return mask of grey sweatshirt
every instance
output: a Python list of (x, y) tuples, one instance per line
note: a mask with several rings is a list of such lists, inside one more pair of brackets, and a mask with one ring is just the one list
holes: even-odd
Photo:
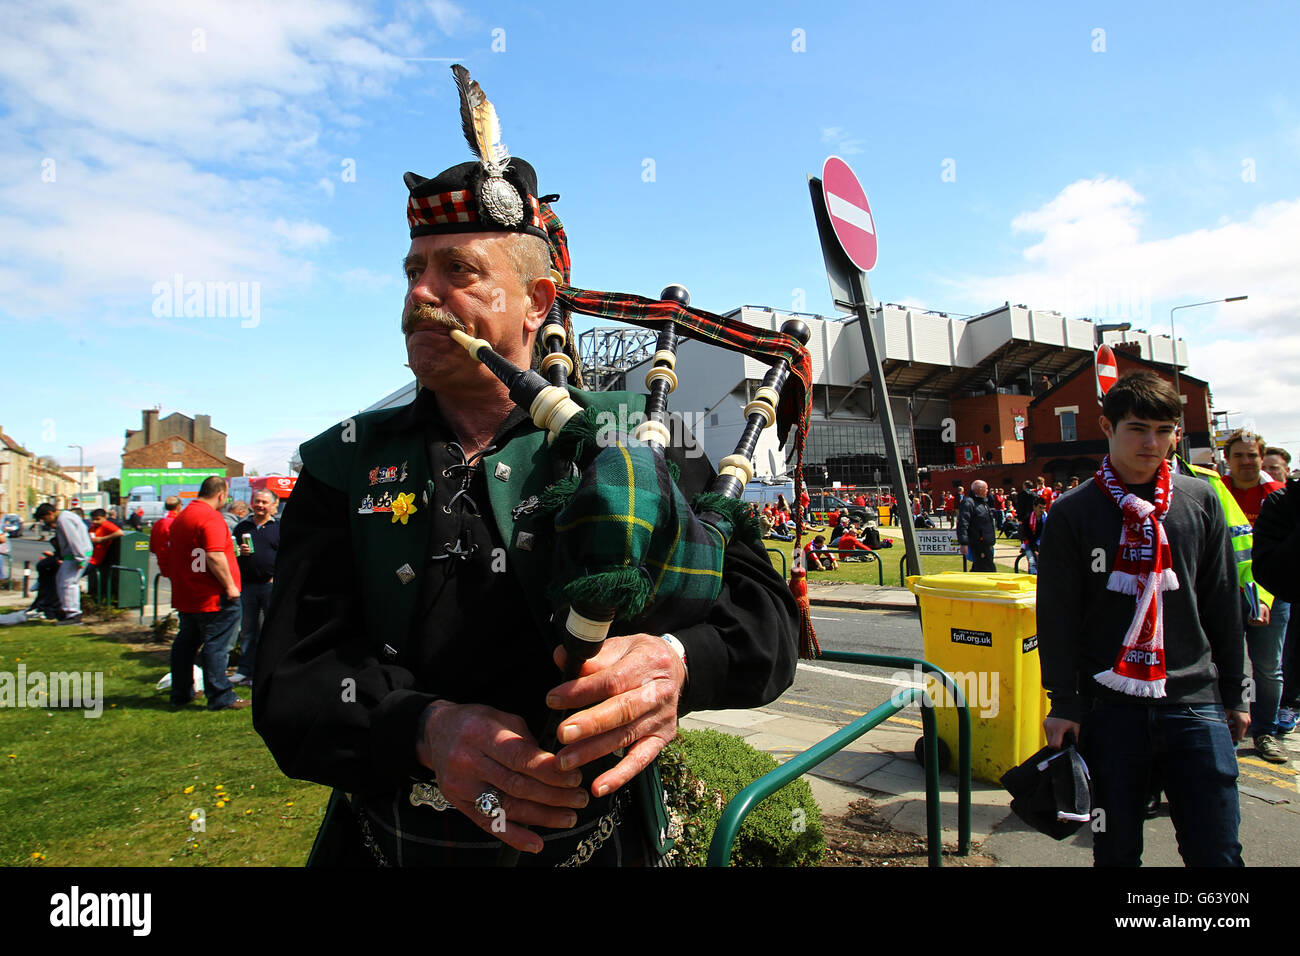
[(74, 512), (65, 510), (59, 513), (55, 526), (56, 540), (60, 559), (65, 560), (74, 560), (84, 565), (93, 551), (93, 545), (83, 520)]
[[(1078, 722), (1090, 707), (1089, 698), (1119, 699), (1156, 706), (1220, 702), (1229, 710), (1245, 710), (1244, 627), (1234, 560), (1222, 508), (1208, 482), (1187, 476), (1174, 476), (1172, 506), (1163, 523), (1180, 589), (1163, 593), (1167, 697), (1155, 699), (1132, 698), (1099, 685), (1091, 676), (1113, 666), (1135, 613), (1136, 597), (1106, 590), (1121, 536), (1122, 514), (1108, 493), (1089, 480), (1053, 503), (1043, 534), (1038, 567), (1037, 620), (1042, 678), (1052, 703), (1050, 716)], [(1153, 487), (1131, 486), (1129, 490), (1150, 501)]]

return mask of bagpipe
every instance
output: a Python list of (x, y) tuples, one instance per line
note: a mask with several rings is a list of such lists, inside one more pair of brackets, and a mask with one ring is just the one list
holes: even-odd
[[(646, 379), (648, 390), (644, 417), (631, 432), (607, 430), (599, 415), (575, 402), (563, 382), (573, 371), (573, 362), (565, 352), (565, 324), (554, 310), (539, 332), (546, 349), (540, 364), (547, 376), (519, 368), (493, 351), (487, 342), (454, 329), (451, 337), (501, 380), (515, 404), (527, 410), (535, 425), (547, 432), (551, 453), (567, 466), (569, 474), (553, 483), (533, 506), (540, 514), (554, 514), (554, 581), (550, 596), (563, 623), (561, 636), (568, 660), (566, 680), (576, 677), (583, 663), (597, 653), (615, 621), (632, 622), (653, 612), (660, 623), (671, 605), (669, 630), (701, 621), (722, 591), (724, 552), (737, 533), (763, 549), (756, 519), (741, 494), (753, 474), (752, 458), (761, 433), (776, 422), (781, 393), (791, 374), (790, 361), (777, 357), (745, 410), (746, 424), (733, 452), (722, 460), (711, 486), (688, 502), (677, 484), (676, 466), (664, 456), (672, 441), (666, 401), (677, 385), (675, 369), (679, 325), (673, 317), (663, 321)], [(781, 334), (801, 349), (811, 335), (805, 322), (793, 318), (782, 326)], [(668, 286), (659, 300), (686, 310), (690, 296), (682, 286)], [(815, 636), (808, 625), (804, 631), (804, 653), (816, 654)]]
[[(547, 435), (554, 480), (541, 494), (516, 508), (516, 518), (528, 507), (540, 531), (539, 544), (554, 551), (550, 598), (567, 659), (566, 679), (574, 679), (616, 625), (667, 632), (705, 620), (724, 587), (725, 551), (737, 536), (764, 555), (758, 522), (742, 498), (760, 433), (775, 424), (780, 443), (795, 426), (795, 495), (802, 491), (802, 459), (811, 405), (812, 378), (808, 326), (795, 318), (775, 332), (692, 308), (685, 288), (670, 285), (657, 301), (627, 294), (595, 292), (569, 286), (570, 260), (565, 229), (551, 207), (558, 195), (539, 196), (531, 165), (511, 159), (502, 142), (496, 110), (462, 66), (452, 65), (460, 96), (462, 130), (479, 166), (464, 164), (431, 181), (407, 174), (413, 192), (407, 215), (413, 229), (461, 228), (473, 215), (481, 227), (490, 224), (543, 238), (548, 244), (557, 297), (539, 331), (541, 372), (519, 368), (461, 329), (450, 336), (501, 380), (510, 396)], [(678, 483), (678, 468), (665, 452), (673, 444), (667, 409), (667, 397), (676, 387), (676, 348), (681, 335), (763, 360), (771, 367), (745, 409), (746, 427), (732, 454), (723, 458), (712, 484), (688, 501)], [(653, 329), (659, 333), (646, 382), (649, 392), (642, 421), (630, 428), (631, 413), (617, 416), (612, 435), (596, 410), (575, 400), (568, 387), (583, 387), (568, 314), (575, 312)], [(800, 611), (801, 657), (818, 655), (802, 566), (796, 561), (791, 583)], [(543, 746), (554, 749), (558, 716), (544, 735)], [(518, 853), (503, 850), (501, 862), (511, 863)]]

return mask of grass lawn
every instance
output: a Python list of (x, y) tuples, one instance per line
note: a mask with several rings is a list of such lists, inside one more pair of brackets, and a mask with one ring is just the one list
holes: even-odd
[(328, 788), (284, 778), (252, 726), (250, 710), (207, 713), (201, 698), (177, 713), (170, 709), (166, 693), (154, 688), (168, 668), (166, 650), (159, 650), (148, 630), (29, 625), (0, 628), (0, 673), (16, 677), (20, 665), (33, 672), (102, 672), (102, 715), (88, 718), (82, 708), (17, 707), (7, 700), (0, 723), (0, 865), (87, 866), (302, 865), (306, 860), (329, 793)]
[[(837, 570), (828, 572), (810, 571), (808, 579), (814, 589), (818, 583), (844, 583), (877, 585), (880, 581), (877, 562), (844, 561), (841, 557)], [(885, 586), (897, 586), (901, 584), (899, 575), (900, 561), (905, 551), (901, 541), (896, 541), (894, 547), (878, 551), (882, 561), (879, 570)], [(921, 556), (921, 570), (923, 574), (962, 570), (962, 558), (958, 556)], [(769, 549), (769, 557), (777, 571), (784, 570), (787, 577), (794, 543), (770, 539), (763, 543)], [(776, 554), (770, 553), (771, 549), (778, 549), (785, 557), (785, 565)]]

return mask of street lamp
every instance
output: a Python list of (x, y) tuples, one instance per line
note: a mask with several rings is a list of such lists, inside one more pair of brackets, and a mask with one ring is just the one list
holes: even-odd
[(1176, 334), (1174, 328), (1174, 312), (1181, 310), (1210, 304), (1243, 301), (1247, 299), (1248, 295), (1241, 295), (1213, 300), (1209, 300), (1177, 306), (1171, 309), (1170, 314), (1171, 335), (1173, 350), (1173, 363), (1175, 379), (1175, 389), (1179, 396), (1180, 413), (1179, 420), (1179, 452), (1184, 460), (1189, 460), (1187, 441), (1185, 433), (1185, 424), (1180, 386), (1179, 363)]
[(78, 489), (78, 498), (84, 494), (85, 483), (84, 464), (84, 448), (77, 444), (69, 444), (67, 447), (71, 448), (76, 447), (79, 451)]

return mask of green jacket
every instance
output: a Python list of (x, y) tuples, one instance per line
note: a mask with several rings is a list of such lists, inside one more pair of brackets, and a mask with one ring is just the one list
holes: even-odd
[[(423, 430), (409, 427), (409, 406), (360, 414), (330, 429), (301, 446), (303, 467), (319, 480), (347, 493), (354, 568), (364, 594), (367, 629), (374, 638), (382, 659), (397, 660), (412, 629), (418, 599), (417, 575), (426, 559), (430, 535), (430, 475)], [(554, 480), (545, 432), (534, 430), (511, 440), (502, 450), (484, 458), (493, 516), (506, 547), (505, 566), (515, 576), (541, 633), (549, 633), (552, 610), (545, 596), (553, 556), (533, 547), (537, 530), (532, 514), (512, 515), (515, 508)], [(579, 405), (607, 413), (625, 429), (628, 415), (644, 414), (645, 396), (622, 392), (570, 392)], [(397, 480), (372, 484), (372, 469), (397, 469)], [(404, 519), (390, 510), (402, 495), (410, 508)]]

